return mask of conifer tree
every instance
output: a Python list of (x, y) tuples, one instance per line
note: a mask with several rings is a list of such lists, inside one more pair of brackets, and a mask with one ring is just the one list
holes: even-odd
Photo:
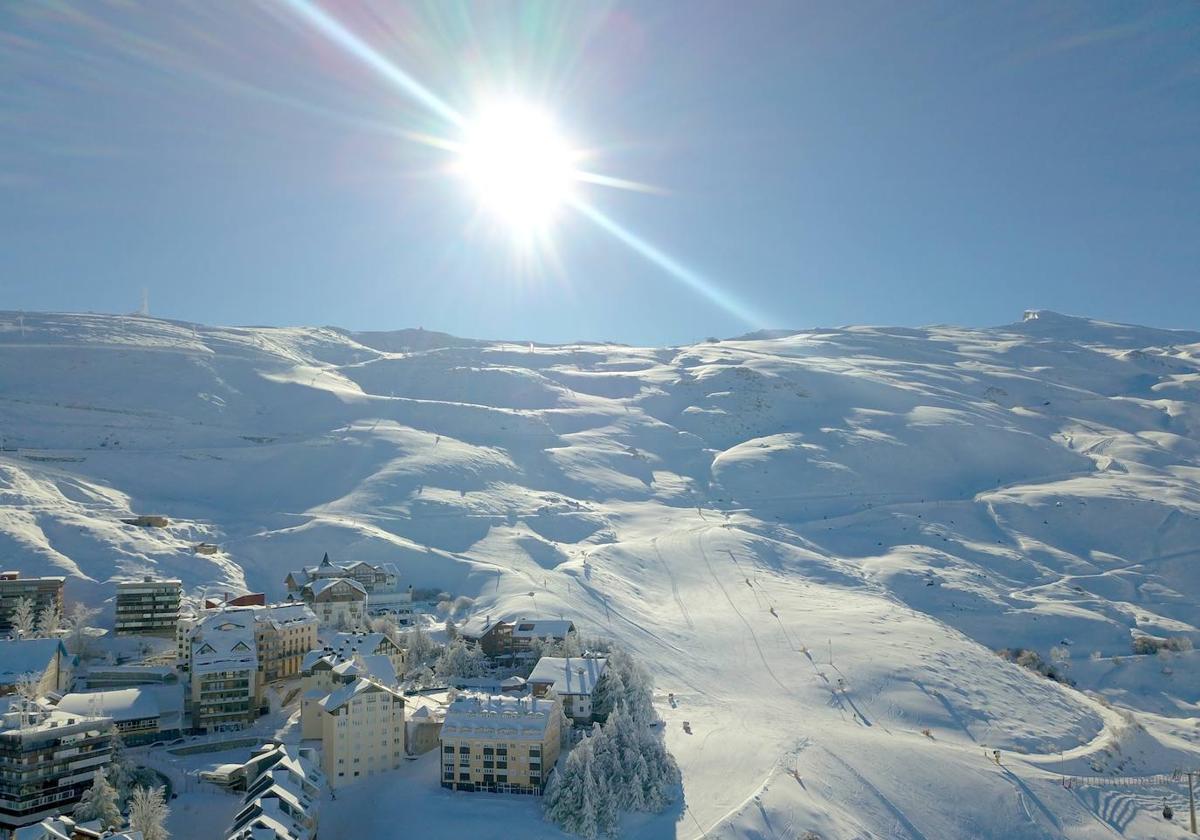
[(91, 787), (87, 789), (73, 811), (73, 815), (76, 820), (83, 822), (99, 819), (102, 828), (113, 829), (121, 826), (122, 820), (118, 791), (108, 779), (105, 768), (101, 767), (96, 770)]

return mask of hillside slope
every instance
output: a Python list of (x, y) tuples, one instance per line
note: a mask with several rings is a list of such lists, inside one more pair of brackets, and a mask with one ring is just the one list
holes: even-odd
[[(5, 567), (72, 575), (71, 591), (98, 604), (118, 581), (150, 570), (182, 577), (189, 589), (263, 589), (278, 597), (285, 571), (323, 554), (397, 563), (410, 582), (474, 596), (479, 612), (572, 614), (588, 633), (618, 636), (656, 671), (669, 742), (684, 770), (684, 800), (670, 813), (626, 826), (631, 836), (842, 837), (1183, 837), (1156, 814), (1165, 791), (1063, 789), (1056, 772), (1156, 773), (1200, 764), (1200, 671), (1195, 653), (1129, 658), (1134, 635), (1200, 637), (1200, 334), (1108, 324), (1047, 313), (1003, 328), (856, 328), (763, 334), (687, 347), (547, 346), (464, 340), (418, 331), (360, 334), (320, 328), (218, 328), (137, 317), (0, 313), (0, 553)], [(1047, 680), (994, 655), (995, 648), (1057, 649), (1076, 690)], [(133, 512), (171, 516), (169, 529), (141, 529), (119, 523)], [(350, 837), (336, 817), (355, 800), (332, 802), (321, 834)], [(529, 806), (520, 809), (523, 832), (555, 836)], [(214, 557), (190, 553), (200, 539), (221, 544)], [(428, 836), (457, 836), (453, 821), (429, 827)], [(985, 747), (1007, 755), (1001, 767), (984, 759)]]

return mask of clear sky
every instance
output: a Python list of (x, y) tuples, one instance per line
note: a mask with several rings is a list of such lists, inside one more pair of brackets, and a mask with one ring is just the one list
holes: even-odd
[[(1200, 5), (1194, 2), (914, 3), (691, 0), (610, 3), (309, 0), (213, 0), (203, 3), (6, 0), (0, 4), (0, 309), (133, 311), (146, 287), (154, 315), (221, 324), (328, 324), (363, 330), (421, 326), (468, 336), (662, 344), (738, 334), (755, 327), (1011, 322), (1027, 307), (1165, 326), (1200, 326)], [(655, 187), (653, 193), (582, 183), (536, 249), (518, 246), (497, 214), (483, 212), (440, 140), (461, 141), (454, 114), (469, 119), (493, 100), (517, 97), (545, 109), (591, 171)]]

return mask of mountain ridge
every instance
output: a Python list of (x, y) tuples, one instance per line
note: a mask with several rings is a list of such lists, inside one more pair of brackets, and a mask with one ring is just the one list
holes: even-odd
[[(876, 835), (1021, 837), (1134, 837), (1162, 831), (1143, 796), (1120, 794), (1128, 815), (1114, 824), (1107, 804), (1057, 787), (1048, 755), (1072, 772), (1168, 772), (1196, 755), (1200, 675), (1193, 652), (1130, 657), (1134, 637), (1200, 639), (1200, 335), (1045, 314), (1003, 327), (862, 327), (793, 331), (668, 348), (485, 341), (430, 334), (422, 350), (394, 351), (414, 330), (367, 334), (320, 327), (216, 327), (129, 316), (0, 313), (0, 547), (7, 568), (67, 574), (73, 596), (101, 604), (118, 580), (153, 572), (181, 577), (189, 589), (281, 591), (285, 571), (322, 554), (396, 563), (408, 581), (474, 597), (478, 612), (571, 614), (587, 632), (617, 637), (649, 665), (679, 708), (660, 702), (685, 781), (679, 809), (627, 828), (638, 837), (766, 834), (785, 823), (829, 837)], [(999, 648), (1031, 649), (1078, 686), (1055, 683), (994, 655)], [(981, 744), (1022, 754), (1012, 779), (979, 758)], [(927, 789), (993, 803), (993, 816), (965, 813)], [(161, 513), (173, 519), (169, 529), (137, 529), (119, 521), (133, 513)], [(222, 546), (211, 558), (189, 551), (200, 540)], [(555, 836), (534, 817), (525, 829)]]

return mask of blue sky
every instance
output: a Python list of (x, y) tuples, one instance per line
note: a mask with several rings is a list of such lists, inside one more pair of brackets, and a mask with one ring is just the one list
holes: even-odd
[[(205, 4), (8, 1), (0, 15), (0, 309), (132, 311), (146, 286), (154, 314), (215, 324), (330, 324), (366, 330), (418, 326), (477, 337), (670, 343), (737, 334), (757, 326), (792, 328), (848, 324), (1006, 323), (1030, 307), (1165, 326), (1194, 327), (1200, 320), (1200, 4), (1180, 3), (822, 3), (704, 0), (596, 3), (329, 2), (320, 6), (392, 65), (463, 115), (501, 94), (523, 96), (548, 109), (597, 171), (658, 186), (656, 195), (588, 186), (585, 201), (677, 266), (675, 275), (579, 213), (566, 211), (553, 231), (553, 251), (519, 261), (502, 225), (480, 215), (460, 180), (446, 175), (447, 153), (410, 138), (452, 136), (453, 127), (374, 66), (309, 26), (287, 0), (217, 0)], [(678, 278), (683, 269), (716, 293), (708, 297)]]

